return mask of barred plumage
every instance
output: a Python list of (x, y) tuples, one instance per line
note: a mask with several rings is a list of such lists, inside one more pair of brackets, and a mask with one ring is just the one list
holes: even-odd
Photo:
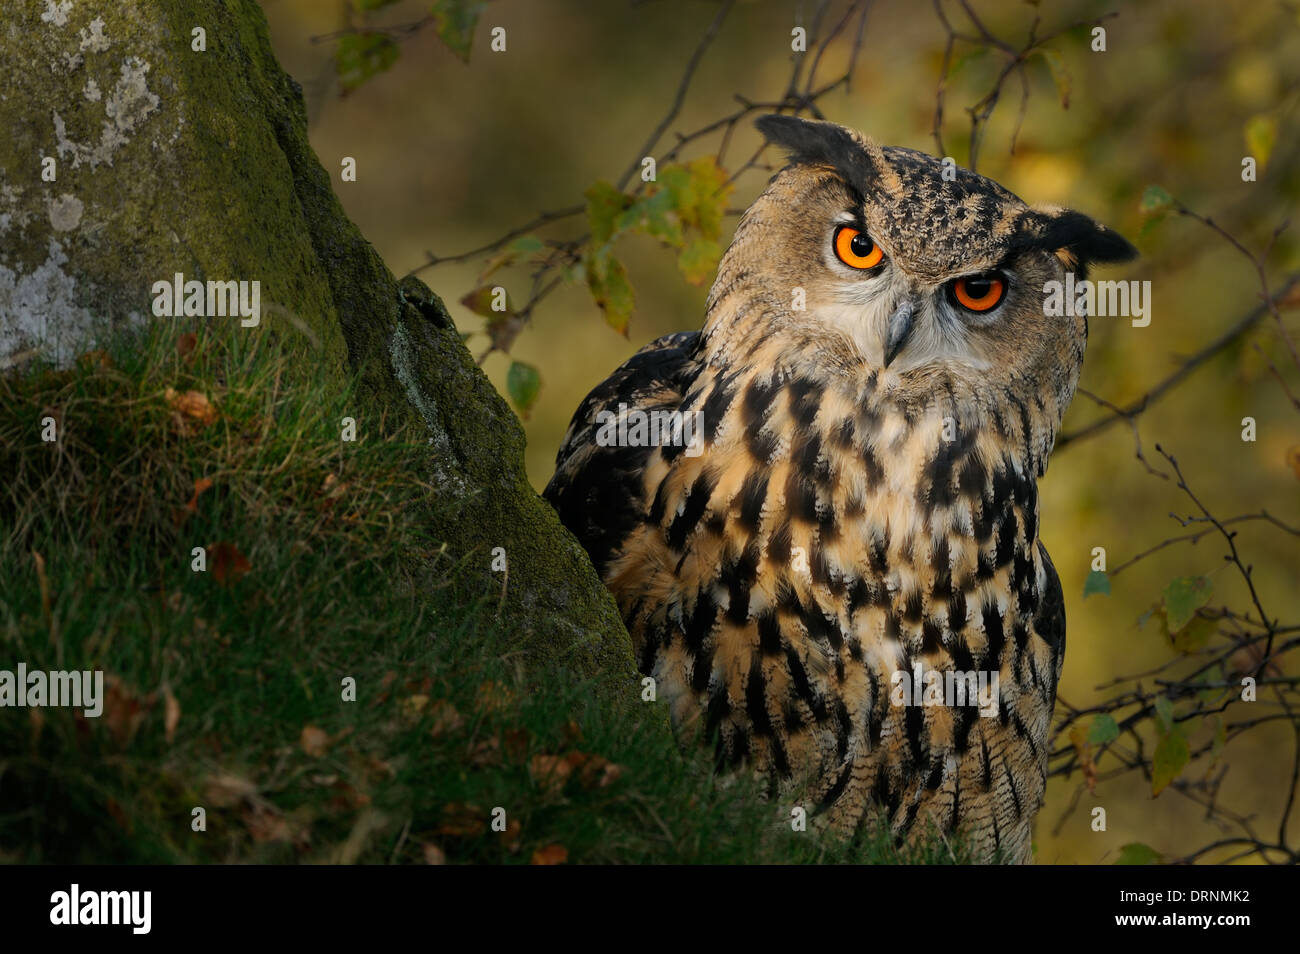
[[(963, 169), (950, 179), (940, 161), (914, 151), (886, 148), (834, 124), (768, 116), (759, 126), (793, 156), (739, 223), (710, 294), (705, 327), (653, 341), (592, 392), (574, 416), (545, 495), (586, 548), (620, 605), (644, 673), (653, 676), (679, 731), (703, 728), (723, 765), (748, 767), (768, 777), (774, 795), (808, 807), (826, 826), (845, 833), (883, 818), (901, 838), (933, 829), (962, 834), (984, 858), (1029, 861), (1032, 818), (1043, 798), (1050, 719), (1063, 658), (1066, 621), (1060, 583), (1038, 535), (1037, 485), (1083, 360), (1086, 320), (1044, 317), (1040, 288), (1069, 269), (1129, 256), (1128, 243), (1078, 213), (1030, 208), (998, 185)], [(641, 410), (698, 414), (699, 444), (624, 446), (600, 439), (601, 414), (622, 404)], [(969, 697), (936, 704), (898, 689), (919, 665), (957, 685), (956, 673), (998, 675), (983, 715)], [(835, 251), (834, 236), (844, 227), (884, 250), (880, 265), (856, 271)], [(950, 295), (954, 280), (969, 279), (978, 291), (1000, 280), (1003, 297), (986, 315), (963, 311)]]

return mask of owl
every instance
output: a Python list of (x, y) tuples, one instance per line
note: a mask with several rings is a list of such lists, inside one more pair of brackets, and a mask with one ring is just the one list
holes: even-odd
[(757, 121), (760, 132), (790, 158), (740, 220), (711, 288), (703, 329), (667, 335), (642, 349), (585, 398), (566, 433), (545, 496), (585, 548), (616, 601), (633, 640), (638, 666), (669, 706), (677, 737), (710, 745), (721, 769), (758, 772), (769, 797), (804, 809), (821, 829), (851, 836), (860, 829), (887, 826), (899, 844), (940, 835), (962, 840), (980, 860), (1031, 861), (1031, 826), (1045, 791), (1050, 722), (1064, 654), (1065, 613), (1060, 580), (1040, 539), (1037, 486), (1078, 379), (1087, 335), (1086, 317), (1045, 315), (1046, 288), (1069, 272), (1083, 281), (1089, 264), (1127, 260), (1136, 253), (1125, 239), (1079, 212), (1028, 205), (990, 179), (914, 150), (887, 146), (835, 124), (772, 114)]

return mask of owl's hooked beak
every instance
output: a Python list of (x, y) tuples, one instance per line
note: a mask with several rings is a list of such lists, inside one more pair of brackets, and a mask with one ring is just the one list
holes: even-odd
[(884, 366), (887, 368), (907, 342), (911, 335), (914, 327), (914, 306), (911, 300), (906, 300), (895, 310), (888, 320), (887, 334), (884, 351)]

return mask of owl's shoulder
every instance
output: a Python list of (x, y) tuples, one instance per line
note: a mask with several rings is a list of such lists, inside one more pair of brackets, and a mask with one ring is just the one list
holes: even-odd
[(588, 551), (596, 568), (601, 571), (626, 537), (641, 520), (644, 512), (642, 472), (653, 446), (598, 441), (603, 412), (618, 414), (620, 406), (645, 412), (677, 408), (698, 373), (699, 330), (667, 334), (640, 349), (587, 395), (573, 416), (557, 455), (556, 470), (543, 495)]

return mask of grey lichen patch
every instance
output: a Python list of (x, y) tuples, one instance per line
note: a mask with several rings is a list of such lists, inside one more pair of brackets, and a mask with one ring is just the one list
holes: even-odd
[(40, 18), (42, 22), (49, 23), (57, 27), (66, 26), (73, 5), (72, 0), (44, 0), (44, 9)]
[(411, 343), (405, 325), (398, 322), (390, 338), (389, 353), (394, 373), (412, 407), (416, 410), (429, 432), (429, 443), (435, 452), (432, 458), (432, 476), (440, 491), (456, 496), (462, 496), (467, 489), (464, 477), (450, 465), (455, 456), (448, 436), (439, 419), (436, 406), (430, 396), (420, 385), (415, 372)]
[(86, 163), (93, 168), (101, 164), (113, 165), (113, 155), (129, 142), (132, 135), (142, 126), (149, 115), (158, 110), (160, 98), (149, 89), (147, 79), (150, 65), (137, 56), (129, 56), (121, 64), (119, 77), (104, 101), (104, 120), (101, 126), (98, 143), (76, 141), (69, 134), (64, 120), (57, 109), (52, 112), (57, 155), (62, 159), (70, 158), (72, 170)]
[(87, 27), (83, 27), (79, 32), (80, 45), (78, 50), (83, 53), (90, 52), (104, 52), (112, 45), (104, 33), (105, 21), (101, 18), (94, 18)]
[(0, 358), (22, 353), (38, 353), (59, 365), (66, 364), (96, 336), (100, 324), (88, 309), (81, 305), (76, 279), (64, 269), (69, 259), (60, 243), (51, 237), (46, 260), (31, 272), (22, 274), (0, 264), (0, 314), (5, 320), (0, 322)]
[(74, 195), (66, 193), (49, 202), (49, 216), (52, 227), (57, 231), (62, 232), (70, 231), (78, 227), (81, 221), (84, 210), (84, 203)]

